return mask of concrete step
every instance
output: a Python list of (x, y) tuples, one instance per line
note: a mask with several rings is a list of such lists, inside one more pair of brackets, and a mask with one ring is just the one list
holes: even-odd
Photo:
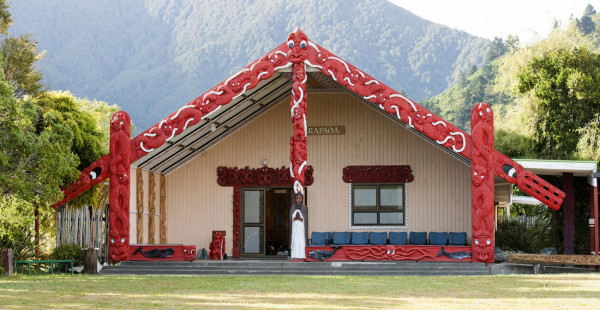
[(462, 268), (466, 266), (475, 266), (480, 265), (484, 266), (484, 264), (456, 262), (437, 262), (391, 261), (346, 262), (302, 262), (278, 261), (265, 261), (227, 260), (222, 261), (196, 261), (192, 262), (170, 261), (133, 261), (121, 262), (118, 266), (145, 266), (149, 267), (162, 266), (201, 266), (220, 267), (231, 266), (235, 267), (248, 266), (261, 266), (278, 267), (293, 266), (294, 268), (303, 267), (308, 267), (313, 268), (316, 266), (378, 266), (376, 267), (384, 266), (388, 267), (393, 266), (398, 266), (409, 267), (413, 266), (421, 268), (432, 267), (441, 267), (448, 268), (455, 267)]
[(175, 274), (214, 275), (218, 274), (227, 275), (250, 275), (254, 274), (269, 275), (376, 275), (488, 275), (490, 270), (485, 264), (477, 263), (431, 262), (326, 262), (294, 263), (287, 261), (254, 261), (232, 260), (230, 261), (207, 261), (185, 262), (123, 262), (118, 265), (105, 267), (100, 274), (134, 274), (138, 275), (149, 274)]
[(429, 269), (395, 270), (355, 270), (343, 269), (313, 270), (309, 269), (301, 270), (260, 269), (237, 269), (223, 270), (207, 269), (201, 270), (197, 269), (163, 268), (148, 269), (128, 268), (116, 268), (114, 269), (102, 270), (102, 274), (121, 274), (152, 275), (164, 274), (183, 275), (250, 275), (254, 274), (267, 275), (439, 275), (487, 275), (489, 272), (487, 268), (477, 270), (471, 269), (455, 270), (457, 269), (434, 270)]

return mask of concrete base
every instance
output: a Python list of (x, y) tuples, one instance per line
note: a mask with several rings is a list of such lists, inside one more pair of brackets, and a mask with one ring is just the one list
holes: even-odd
[(107, 266), (101, 271), (101, 275), (118, 274), (127, 274), (146, 275), (155, 274), (220, 275), (388, 275), (431, 276), (466, 275), (489, 275), (490, 268), (482, 263), (429, 262), (387, 262), (297, 262), (268, 260), (230, 260), (221, 261), (170, 262), (122, 262), (117, 266)]
[(491, 264), (491, 274), (496, 275), (523, 274), (536, 274), (541, 273), (554, 274), (577, 273), (596, 273), (595, 269), (583, 267), (570, 267), (551, 265), (545, 265), (544, 268), (538, 264), (526, 263), (503, 263), (499, 264)]

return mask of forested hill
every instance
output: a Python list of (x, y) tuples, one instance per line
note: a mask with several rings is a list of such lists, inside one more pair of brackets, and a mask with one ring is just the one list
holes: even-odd
[(51, 89), (70, 90), (75, 96), (94, 98), (117, 104), (130, 113), (138, 129), (144, 130), (284, 41), (297, 25), (313, 40), (396, 89), (405, 91), (412, 99), (419, 100), (436, 95), (455, 83), (460, 71), (481, 63), (490, 41), (422, 19), (399, 7), (384, 1), (267, 1), (224, 1), (136, 0), (120, 1), (98, 0), (92, 1), (70, 0), (29, 0), (10, 2), (14, 22), (10, 33), (32, 32), (40, 50), (46, 50), (45, 57), (38, 65)]
[[(478, 66), (473, 66), (464, 72), (460, 72), (456, 84), (442, 93), (420, 102), (424, 106), (464, 130), (470, 131), (470, 113), (473, 106), (479, 102), (485, 102), (493, 106), (496, 114), (502, 114), (500, 126), (508, 126), (510, 116), (519, 115), (522, 119), (525, 115), (520, 111), (514, 111), (520, 106), (530, 105), (532, 101), (530, 94), (519, 90), (519, 81), (525, 81), (522, 76), (533, 59), (543, 57), (557, 50), (564, 50), (568, 51), (579, 48), (586, 48), (596, 53), (600, 53), (600, 16), (593, 7), (588, 5), (580, 18), (572, 18), (563, 30), (557, 25), (548, 38), (527, 47), (520, 48), (518, 38), (513, 36), (503, 39), (497, 38), (492, 41), (484, 59), (484, 63)], [(524, 126), (520, 130), (525, 131)]]

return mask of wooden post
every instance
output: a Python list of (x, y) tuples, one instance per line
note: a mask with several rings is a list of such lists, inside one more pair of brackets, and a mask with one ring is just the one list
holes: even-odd
[(93, 274), (98, 273), (98, 255), (96, 250), (94, 249), (88, 249), (84, 250), (84, 269), (86, 273), (88, 273)]
[(167, 240), (166, 211), (166, 179), (164, 175), (160, 175), (160, 198), (159, 196), (160, 201), (160, 225), (159, 229), (160, 241), (161, 244), (167, 244)]
[(1, 265), (5, 271), (7, 275), (13, 275), (13, 256), (12, 249), (2, 249), (1, 252), (1, 258), (0, 256)]
[(38, 207), (36, 204), (34, 213), (35, 219), (35, 224), (34, 222), (35, 230), (35, 251), (36, 257), (40, 255), (39, 245), (40, 245), (39, 241), (40, 237), (40, 222), (39, 205)]
[(137, 217), (136, 215), (137, 221), (136, 230), (137, 234), (136, 235), (138, 244), (143, 244), (143, 199), (144, 195), (143, 182), (142, 169), (137, 167), (136, 172), (136, 201)]
[(148, 175), (149, 180), (148, 189), (149, 194), (148, 209), (149, 214), (148, 217), (148, 235), (147, 244), (155, 244), (155, 201), (156, 197), (155, 188), (155, 177), (153, 172), (149, 170)]
[(564, 245), (564, 254), (574, 254), (574, 238), (575, 216), (575, 206), (573, 182), (573, 173), (563, 173), (563, 190), (566, 195), (563, 206), (563, 223)]
[(494, 208), (494, 171), (493, 167), (494, 159), (494, 139), (493, 112), (490, 106), (484, 103), (479, 103), (472, 109), (471, 116), (472, 155), (471, 164), (471, 182), (472, 189), (471, 193), (472, 209), (472, 245), (473, 261), (478, 262), (492, 263), (494, 260), (495, 215)]
[(109, 256), (111, 262), (127, 261), (128, 257), (130, 238), (130, 168), (131, 163), (130, 159), (131, 149), (130, 128), (131, 124), (129, 115), (123, 111), (117, 111), (113, 116), (111, 120), (110, 135), (110, 153), (108, 166), (110, 171), (109, 216), (110, 227), (109, 232)]
[(598, 232), (599, 234), (598, 225), (598, 190), (596, 180), (592, 179), (595, 184), (589, 184), (589, 211), (590, 243), (590, 251), (592, 255), (599, 255), (599, 247)]

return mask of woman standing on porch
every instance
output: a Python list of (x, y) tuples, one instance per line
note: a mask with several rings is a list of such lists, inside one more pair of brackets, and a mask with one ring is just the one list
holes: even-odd
[(295, 203), (290, 209), (290, 216), (292, 221), (291, 246), (291, 251), (290, 256), (292, 260), (296, 259), (300, 259), (302, 260), (306, 259), (305, 248), (306, 244), (307, 220), (307, 207), (303, 203), (303, 195), (298, 192), (295, 196)]

